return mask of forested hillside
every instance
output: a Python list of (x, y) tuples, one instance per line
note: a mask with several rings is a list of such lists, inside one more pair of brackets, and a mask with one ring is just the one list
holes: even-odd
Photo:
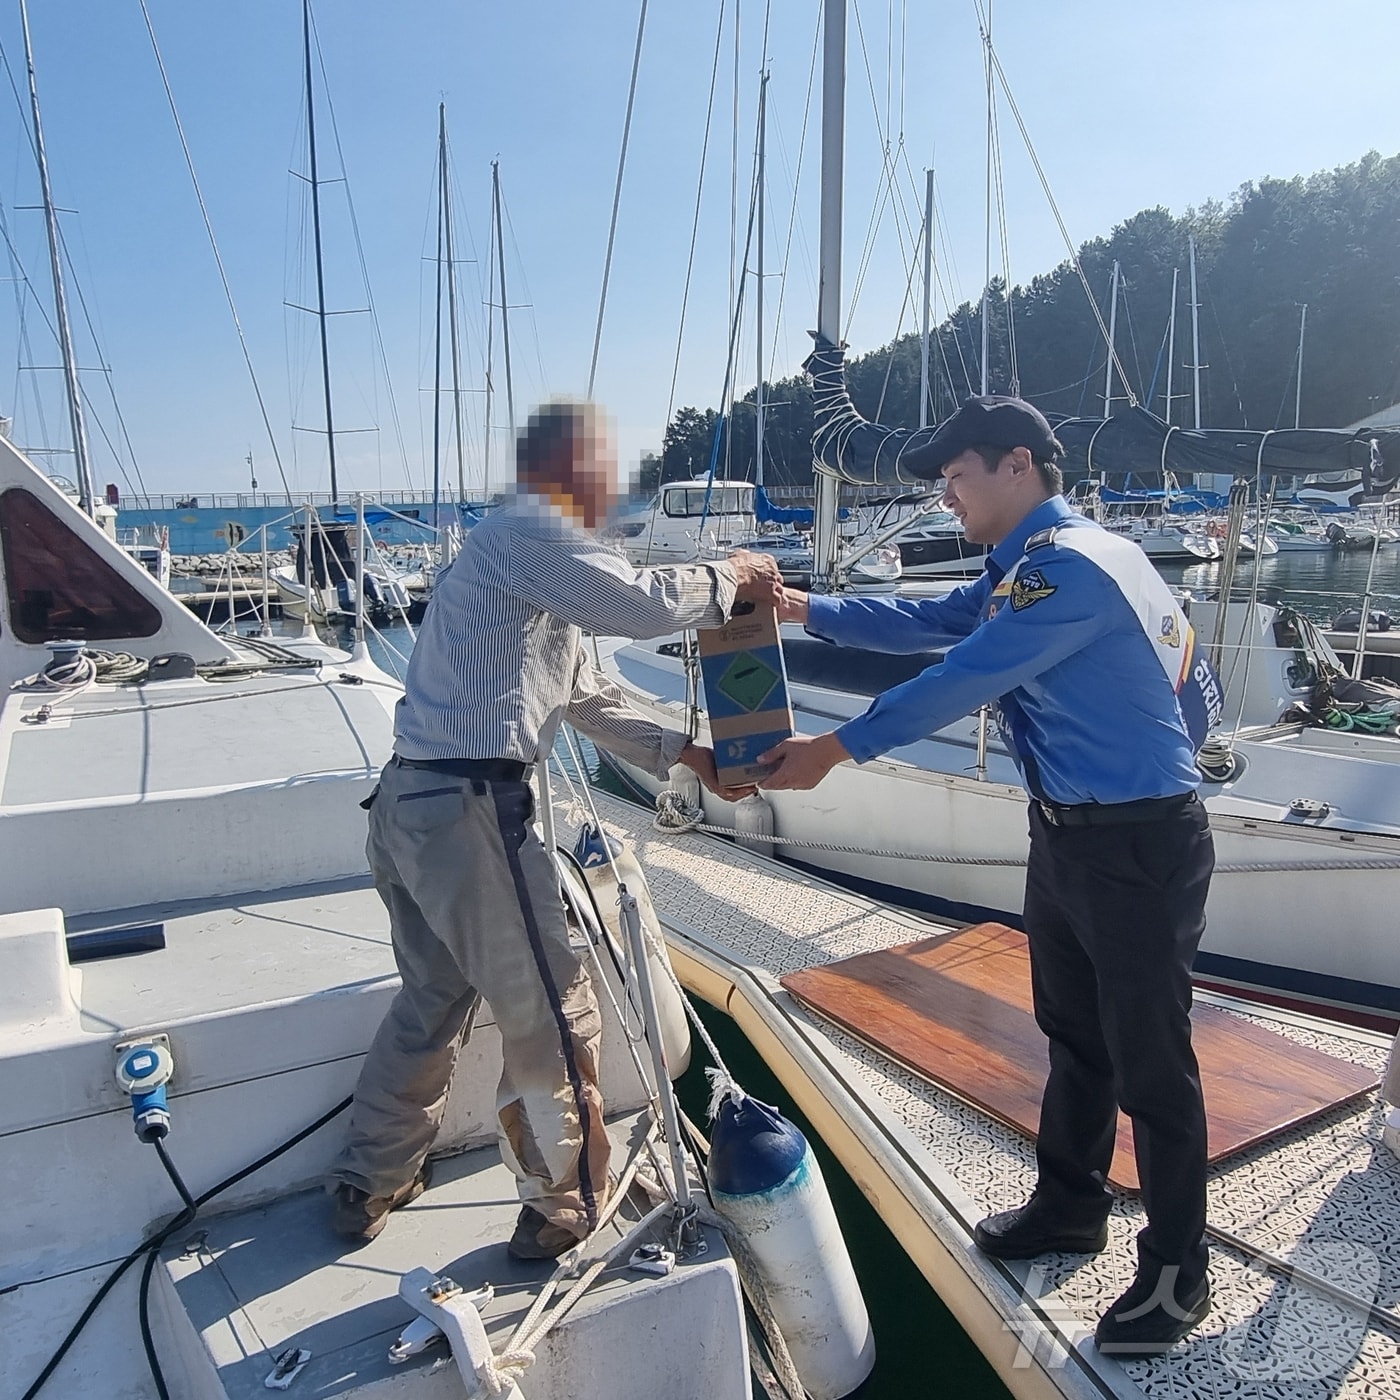
[[(1245, 184), (1227, 204), (1211, 203), (1175, 218), (1166, 208), (1146, 209), (1080, 249), (1081, 265), (1107, 323), (1112, 263), (1121, 263), (1117, 350), (1138, 400), (1165, 418), (1165, 359), (1173, 270), (1180, 268), (1171, 421), (1192, 423), (1188, 237), (1197, 240), (1203, 426), (1270, 428), (1292, 425), (1300, 312), (1308, 305), (1301, 410), (1302, 426), (1344, 426), (1400, 399), (1400, 158), (1371, 153), (1353, 164), (1307, 177)], [(1073, 266), (1067, 261), (1011, 294), (1020, 393), (1050, 414), (1101, 416), (1106, 349)], [(850, 390), (862, 412), (893, 426), (918, 422), (919, 342), (912, 334), (848, 362)], [(804, 375), (797, 374), (767, 387), (766, 478), (772, 485), (806, 485), (810, 478), (811, 399)], [(980, 384), (981, 306), (964, 303), (938, 327), (932, 353), (931, 422), (943, 417)], [(663, 459), (643, 462), (643, 485), (705, 472), (710, 459), (717, 411), (693, 407), (680, 408), (666, 430)], [(990, 318), (990, 382), (993, 393), (1012, 391), (1005, 289), (994, 283)], [(753, 475), (754, 413), (735, 413), (726, 453), (733, 476)]]

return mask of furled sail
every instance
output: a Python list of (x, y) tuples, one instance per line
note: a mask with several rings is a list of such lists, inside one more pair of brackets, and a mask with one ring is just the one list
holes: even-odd
[(927, 481), (911, 473), (933, 437), (934, 426), (918, 429), (889, 428), (865, 419), (854, 406), (846, 386), (844, 370), (845, 348), (818, 337), (817, 346), (803, 365), (813, 384), (813, 452), (815, 468), (847, 484), (861, 486), (927, 486)]
[[(1123, 482), (1130, 475), (1151, 480), (1169, 472), (1182, 482), (1199, 474), (1237, 476), (1266, 483), (1276, 478), (1289, 487), (1301, 486), (1304, 478), (1328, 475), (1333, 492), (1340, 483), (1355, 504), (1380, 498), (1400, 484), (1400, 432), (1336, 429), (1235, 430), (1219, 429), (1191, 430), (1168, 424), (1139, 405), (1105, 418), (1069, 418), (1050, 421), (1067, 452), (1060, 464), (1070, 484), (1087, 477)], [(864, 419), (850, 398), (844, 375), (845, 348), (820, 338), (804, 367), (812, 381), (814, 413), (813, 450), (815, 468), (848, 485), (894, 487), (927, 486), (927, 478), (918, 475), (936, 428), (891, 428)]]

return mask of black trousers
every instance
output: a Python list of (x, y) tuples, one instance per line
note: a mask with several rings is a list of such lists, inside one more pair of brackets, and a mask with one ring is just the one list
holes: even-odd
[(1190, 1026), (1190, 967), (1205, 926), (1204, 908), (1215, 858), (1205, 807), (1196, 802), (1153, 822), (1086, 827), (1052, 826), (1033, 802), (1024, 915), (1029, 944), (1036, 1020), (1049, 1041), (1050, 1066), (1037, 1140), (1038, 1196), (1067, 1224), (1089, 1224), (1106, 1216), (1112, 1199), (1104, 1184), (1112, 1158), (1118, 1106), (1130, 1117), (1148, 1225), (1138, 1239), (1142, 1265), (1176, 1265), (1188, 1285), (1206, 1273), (1205, 1219), (1206, 1121)]

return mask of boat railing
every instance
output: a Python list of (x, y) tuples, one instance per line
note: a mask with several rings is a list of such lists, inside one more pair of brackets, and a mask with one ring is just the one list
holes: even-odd
[[(274, 492), (251, 492), (229, 493), (215, 492), (184, 495), (176, 493), (154, 494), (130, 494), (122, 497), (120, 505), (122, 509), (161, 511), (207, 509), (269, 509), (300, 510), (308, 503), (317, 508), (337, 506), (347, 508), (352, 496), (342, 491), (337, 501), (327, 492), (296, 493)], [(368, 503), (392, 507), (410, 506), (414, 507), (431, 506), (435, 500), (431, 492), (384, 490), (364, 495)], [(469, 508), (484, 510), (492, 503), (483, 497), (463, 498), (461, 504)], [(459, 504), (455, 496), (442, 495), (438, 502), (447, 509)]]

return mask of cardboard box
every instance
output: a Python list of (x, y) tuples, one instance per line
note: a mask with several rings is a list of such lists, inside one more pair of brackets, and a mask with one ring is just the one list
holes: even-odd
[(698, 630), (702, 681), (719, 779), (726, 786), (750, 784), (766, 775), (768, 768), (755, 762), (757, 756), (794, 733), (794, 723), (776, 613), (772, 607), (740, 603), (728, 623), (719, 628)]

